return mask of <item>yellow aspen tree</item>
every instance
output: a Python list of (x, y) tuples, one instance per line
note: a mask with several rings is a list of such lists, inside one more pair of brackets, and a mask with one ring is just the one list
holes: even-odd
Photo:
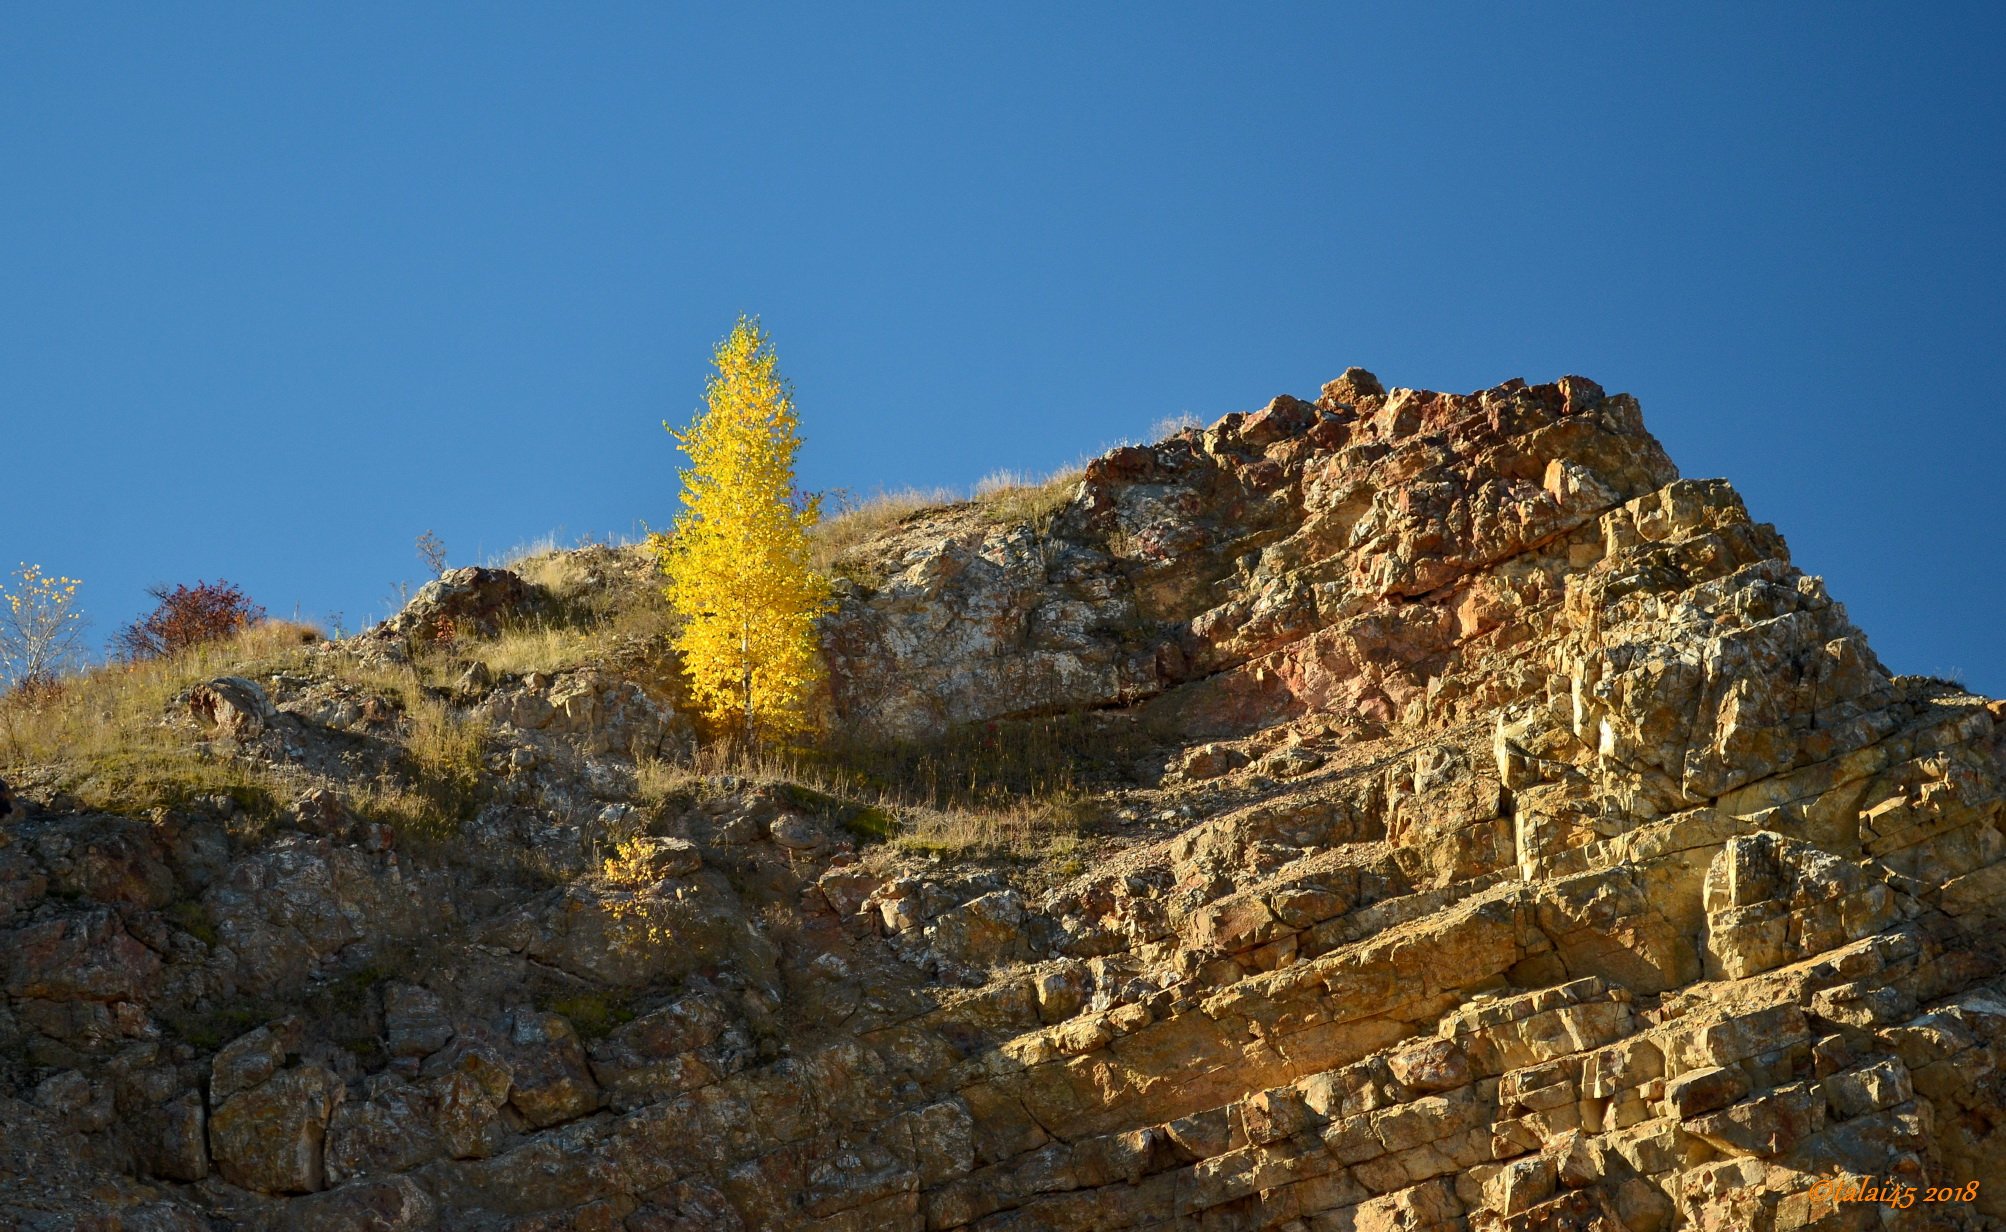
[(683, 507), (670, 534), (650, 536), (667, 581), (666, 596), (684, 621), (676, 641), (695, 699), (714, 723), (749, 740), (804, 731), (809, 723), (806, 704), (823, 671), (813, 622), (829, 605), (829, 583), (810, 568), (807, 532), (819, 519), (819, 500), (798, 496), (793, 465), (800, 441), (791, 390), (778, 374), (773, 346), (754, 319), (742, 317), (714, 351), (715, 374), (707, 382), (707, 408), (684, 433), (664, 423), (692, 464), (681, 472)]

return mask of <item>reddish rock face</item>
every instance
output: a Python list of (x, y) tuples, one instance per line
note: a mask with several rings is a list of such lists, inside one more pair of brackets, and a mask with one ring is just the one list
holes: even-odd
[(145, 1000), (163, 966), (160, 957), (128, 933), (116, 913), (107, 908), (96, 908), (77, 915), (60, 916), (17, 928), (10, 939), (7, 989), (12, 996), (51, 1001), (135, 1002)]
[(1288, 397), (1150, 447), (1127, 446), (1096, 461), (1047, 527), (983, 526), (978, 518), (919, 524), (876, 550), (884, 585), (849, 597), (826, 627), (838, 721), (909, 737), (949, 724), (1077, 706), (1113, 706), (1158, 697), (1152, 712), (1194, 733), (1236, 734), (1321, 710), (1397, 719), (1440, 680), (1476, 670), (1496, 642), (1537, 636), (1577, 563), (1550, 545), (1589, 550), (1585, 529), (1625, 501), (1660, 490), (1677, 472), (1642, 427), (1635, 403), (1577, 378), (1535, 388), (1516, 382), (1469, 397), (1404, 390), (1383, 393), (1369, 373), (1353, 370), (1314, 404)]

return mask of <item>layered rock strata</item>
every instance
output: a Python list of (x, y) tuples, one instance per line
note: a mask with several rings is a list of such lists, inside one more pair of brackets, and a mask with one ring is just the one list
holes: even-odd
[[(1094, 461), (1074, 491), (1022, 524), (972, 504), (915, 514), (850, 554), (841, 608), (825, 625), (837, 724), (893, 742), (1021, 716), (1084, 713), (1131, 781), (1098, 797), (1107, 825), (1079, 869), (948, 861), (873, 843), (845, 809), (789, 786), (726, 780), (650, 805), (635, 759), (686, 748), (688, 725), (640, 685), (591, 674), (467, 680), (455, 703), (493, 723), (495, 796), (464, 840), (482, 859), (400, 858), (400, 839), (347, 816), (341, 773), (371, 756), (365, 701), (314, 679), (225, 679), (197, 696), (191, 734), (325, 778), (278, 834), (245, 843), (200, 807), (143, 820), (77, 813), (46, 797), (0, 839), (7, 1082), (0, 1092), (0, 1216), (24, 1227), (617, 1229), (1754, 1229), (2006, 1226), (2006, 994), (1997, 939), (2006, 902), (2006, 705), (1884, 670), (1842, 611), (1723, 482), (1680, 480), (1629, 400), (1579, 378), (1459, 396), (1394, 389), (1354, 369), (1310, 402), (1293, 398)], [(593, 875), (615, 839), (636, 837), (625, 879)]]

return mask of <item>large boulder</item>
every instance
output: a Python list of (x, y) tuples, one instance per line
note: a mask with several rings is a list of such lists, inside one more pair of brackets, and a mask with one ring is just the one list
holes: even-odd
[(572, 1024), (558, 1014), (521, 1011), (515, 1017), (510, 1035), (512, 1080), (508, 1101), (531, 1126), (540, 1128), (571, 1120), (597, 1109), (600, 1092)]
[(512, 570), (466, 567), (449, 571), (420, 589), (400, 612), (373, 630), (374, 637), (432, 642), (473, 636), (492, 637), (511, 621), (533, 614), (540, 600), (540, 593)]
[(216, 1108), (209, 1125), (211, 1152), (223, 1178), (244, 1188), (267, 1194), (316, 1192), (325, 1186), (324, 1144), (330, 1117), (343, 1096), (343, 1083), (330, 1071), (318, 1065), (304, 1065), (278, 1072), (260, 1084), (225, 1099)]
[(252, 681), (239, 677), (224, 677), (195, 686), (188, 696), (189, 713), (206, 736), (245, 742), (262, 734), (278, 713), (262, 689)]

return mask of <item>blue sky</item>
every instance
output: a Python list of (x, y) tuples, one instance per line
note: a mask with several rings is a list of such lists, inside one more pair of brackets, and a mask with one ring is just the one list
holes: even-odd
[(1727, 475), (1844, 602), (1895, 671), (1951, 673), (2006, 694), (2001, 646), (2006, 247), (2006, 20), (1995, 5), (1605, 5), (91, 5), (10, 5), (0, 19), (0, 415), (8, 463), (0, 555), (77, 576), (100, 636), (144, 610), (148, 584), (228, 576), (279, 614), (381, 616), (394, 581), (420, 576), (412, 539), (432, 528), (464, 564), (547, 534), (626, 533), (673, 517), (676, 455), (660, 424), (698, 406), (709, 349), (740, 311), (762, 314), (799, 396), (807, 487), (967, 486), (995, 469), (1050, 470), (1183, 411), (1210, 418), (1366, 365), (1389, 383), (1460, 390), (1577, 372), (1634, 394), (1686, 475)]

